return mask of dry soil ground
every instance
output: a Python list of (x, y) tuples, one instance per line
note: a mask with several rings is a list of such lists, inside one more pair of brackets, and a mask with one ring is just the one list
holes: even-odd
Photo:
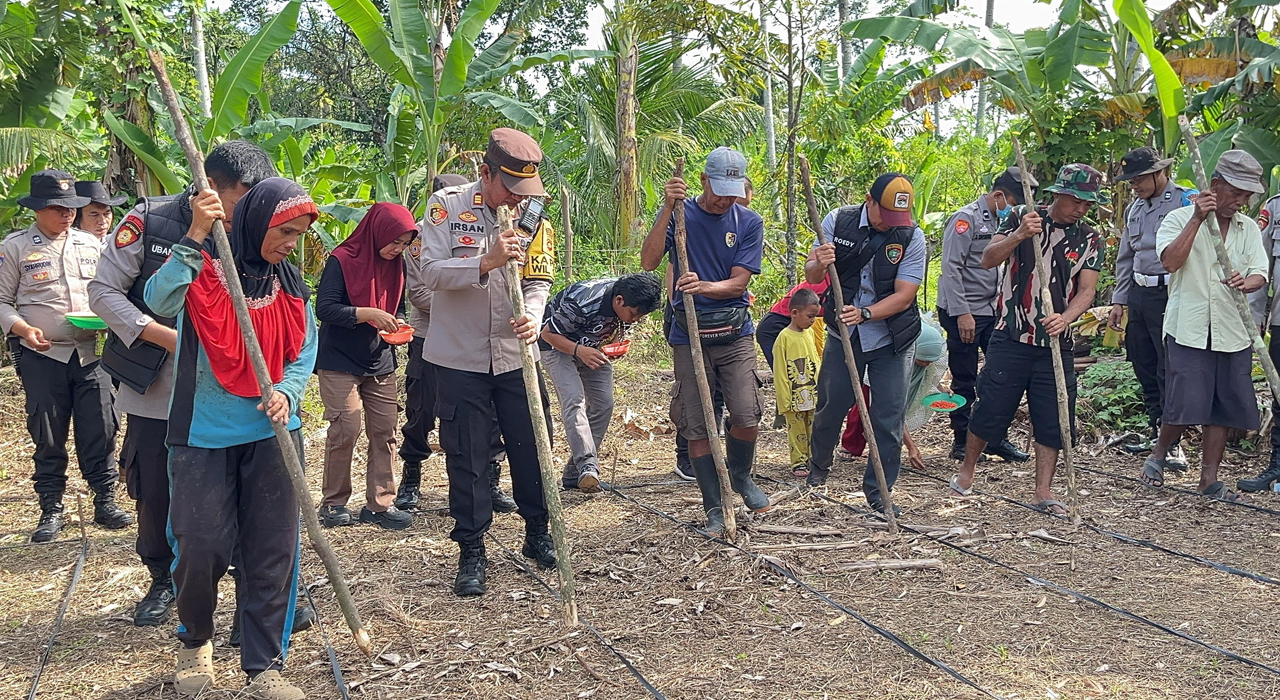
[[(743, 547), (772, 556), (819, 592), (1003, 698), (1280, 698), (1280, 676), (1104, 609), (922, 536), (886, 537), (859, 514), (806, 493), (744, 522)], [(617, 496), (564, 494), (581, 615), (668, 698), (966, 698), (982, 696), (746, 554), (716, 545)], [(319, 611), (356, 698), (642, 698), (646, 690), (584, 627), (564, 627), (554, 598), (492, 543), (489, 595), (462, 600), (450, 594), (456, 549), (447, 537), (451, 521), (441, 512), (423, 512), (410, 530), (392, 533), (361, 525), (330, 533), (381, 657), (370, 662), (353, 647), (327, 586), (314, 588)], [(957, 529), (950, 540), (1036, 577), (1060, 584), (1272, 668), (1280, 667), (1280, 588), (1130, 544), (988, 497), (950, 500), (940, 482), (905, 473), (895, 492), (907, 523)], [(128, 616), (149, 580), (133, 552), (133, 530), (109, 532), (89, 524), (89, 557), (39, 686), (39, 699), (176, 698), (170, 680), (175, 648), (174, 627), (134, 628)], [(1091, 474), (1080, 474), (1081, 508), (1088, 523), (1279, 579), (1280, 517)], [(54, 545), (0, 549), (0, 698), (25, 697), (77, 557), (79, 531), (73, 524)], [(622, 429), (630, 410), (641, 428), (662, 424), (668, 375), (659, 366), (621, 364), (618, 413), (606, 447), (606, 475), (624, 486), (669, 481), (673, 462), (670, 437)], [(22, 544), (37, 520), (20, 389), (10, 370), (0, 372), (0, 546)], [(338, 698), (320, 632), (313, 628), (294, 637), (287, 672), (315, 698)], [(625, 492), (684, 521), (700, 522), (696, 487), (670, 484), (631, 488)], [(1030, 497), (1029, 467), (998, 462), (981, 465), (979, 488), (1023, 500)], [(233, 698), (241, 682), (235, 650), (225, 646), (230, 604), (219, 612), (218, 686), (209, 698)], [(920, 431), (929, 475), (947, 478), (953, 469), (944, 452), (945, 421), (939, 417)], [(920, 571), (845, 572), (840, 565), (867, 559), (940, 558), (941, 568)], [(757, 473), (787, 480), (784, 433), (764, 432)], [(824, 494), (859, 507), (862, 463), (839, 465)], [(315, 405), (310, 405), (306, 447), (316, 496), (323, 431)], [(426, 507), (444, 506), (444, 468), (436, 456), (425, 471)], [(1110, 451), (1080, 461), (1107, 471), (1135, 474), (1139, 460)], [(492, 534), (517, 551), (522, 531), (517, 515), (497, 516)], [(837, 530), (837, 535), (776, 534), (751, 529), (756, 524)], [(1228, 482), (1254, 470), (1262, 457), (1239, 457), (1223, 471)], [(302, 562), (306, 581), (321, 580), (324, 570), (308, 548)], [(1263, 493), (1251, 502), (1280, 510), (1280, 497)], [(778, 546), (805, 543), (844, 543), (840, 550)], [(223, 580), (223, 600), (231, 601), (230, 581)], [(77, 475), (71, 489), (85, 492)]]

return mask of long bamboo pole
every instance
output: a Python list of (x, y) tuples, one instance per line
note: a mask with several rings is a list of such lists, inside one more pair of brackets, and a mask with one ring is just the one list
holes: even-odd
[[(1273, 396), (1280, 396), (1280, 376), (1255, 323), (1244, 292), (1234, 288), (1229, 288), (1241, 320), (1250, 336), (1253, 350), (1264, 370)], [(1201, 192), (1208, 192), (1210, 185), (1197, 142), (1186, 117), (1182, 115), (1177, 119), (1191, 157), (1197, 186)], [(1223, 271), (1223, 279), (1229, 276), (1233, 268), (1222, 237), (1216, 214), (1208, 217), (1209, 230), (1216, 254), (1218, 264)]]
[[(849, 332), (846, 326), (839, 334), (847, 368), (867, 445), (869, 460), (876, 478), (890, 535), (898, 535), (898, 528), (890, 491), (884, 471), (866, 400), (862, 390), (861, 374), (858, 370)], [(820, 216), (813, 190), (808, 158), (802, 154), (798, 156), (809, 220), (820, 244), (828, 243), (822, 229)], [(826, 268), (837, 319), (845, 304), (839, 275), (833, 262)]]
[[(360, 619), (336, 555), (319, 525), (317, 514), (294, 443), (287, 429), (287, 423), (271, 421), (273, 426), (310, 540), (325, 568), (342, 612), (360, 650), (371, 657), (373, 650), (370, 635)], [(221, 220), (214, 220), (212, 232), (218, 256), (226, 272), (225, 281), (236, 315), (238, 325), (243, 335), (264, 404), (274, 391), (270, 373), (266, 365), (259, 340), (254, 330), (225, 229)], [(171, 115), (177, 139), (183, 150), (194, 181), (202, 189), (208, 181), (203, 166), (203, 157), (195, 144), (166, 71), (162, 55), (154, 50), (148, 50), (148, 55), (164, 101)]]
[[(556, 554), (556, 566), (560, 581), (560, 597), (564, 607), (563, 612), (567, 625), (576, 626), (578, 622), (574, 578), (558, 486), (559, 478), (555, 472), (550, 439), (542, 403), (532, 345), (520, 341), (522, 373), (530, 416), (532, 422), (544, 496), (549, 518), (550, 530)], [(504, 267), (514, 318), (519, 318), (526, 313), (518, 263), (515, 258), (510, 258)], [(509, 207), (500, 206), (497, 211), (499, 232), (512, 229), (512, 216)]]
[[(1078, 509), (1078, 495), (1074, 463), (1069, 398), (1066, 386), (1065, 369), (1059, 344), (1054, 337), (1050, 337), (1050, 347), (1055, 379), (1059, 427), (1068, 488), (1068, 508), (1071, 521), (1077, 525), (1082, 521)], [(1036, 273), (1043, 307), (1051, 313), (1055, 311), (1049, 283), (1050, 276), (1047, 263), (1039, 240), (1033, 239)], [(1018, 140), (1014, 136), (1013, 144), (1020, 170), (1025, 204), (1028, 212), (1034, 211), (1035, 203), (1026, 161)], [(1048, 235), (1043, 230), (1039, 235)], [(1069, 327), (1063, 332), (1070, 333)]]
[[(702, 348), (700, 344), (696, 305), (694, 295), (683, 295), (688, 339), (708, 441), (720, 484), (722, 513), (725, 529), (724, 534), (725, 540), (732, 541), (736, 538), (736, 518), (732, 500), (733, 494), (726, 464), (723, 446), (720, 440), (714, 412), (710, 386), (704, 363)], [(675, 233), (675, 245), (679, 267), (682, 273), (690, 271), (687, 250), (687, 234), (683, 201), (678, 201), (674, 209)], [(674, 176), (683, 180), (684, 158), (679, 158), (676, 163)]]

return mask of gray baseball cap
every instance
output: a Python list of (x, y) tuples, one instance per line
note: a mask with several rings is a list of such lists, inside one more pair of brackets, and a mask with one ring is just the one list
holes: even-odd
[(1266, 189), (1261, 181), (1263, 169), (1259, 161), (1246, 151), (1235, 149), (1226, 151), (1221, 155), (1215, 167), (1213, 177), (1219, 177), (1235, 188), (1254, 193), (1264, 193)]
[(748, 163), (744, 155), (735, 149), (724, 147), (718, 147), (707, 156), (703, 173), (708, 177), (713, 195), (724, 197), (746, 197), (745, 187)]

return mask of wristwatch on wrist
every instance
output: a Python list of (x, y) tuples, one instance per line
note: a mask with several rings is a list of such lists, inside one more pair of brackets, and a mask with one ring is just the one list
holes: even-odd
[(862, 307), (860, 310), (862, 321), (868, 321), (872, 320), (872, 313), (869, 307)]

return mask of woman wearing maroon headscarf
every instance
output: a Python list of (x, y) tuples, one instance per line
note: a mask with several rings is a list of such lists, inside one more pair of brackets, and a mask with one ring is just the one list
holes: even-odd
[(324, 458), (323, 499), (318, 513), (326, 528), (352, 524), (353, 517), (346, 507), (352, 491), (351, 464), (363, 412), (368, 446), (366, 481), (366, 503), (359, 514), (358, 521), (396, 530), (408, 528), (413, 518), (393, 505), (396, 493), (392, 461), (395, 448), (398, 405), (395, 349), (381, 338), (379, 331), (396, 332), (404, 315), (404, 252), (417, 235), (416, 221), (408, 209), (398, 204), (380, 203), (373, 205), (349, 238), (336, 248), (327, 261), (318, 285), (315, 307), (320, 326), (316, 367), (321, 397), (329, 425)]

